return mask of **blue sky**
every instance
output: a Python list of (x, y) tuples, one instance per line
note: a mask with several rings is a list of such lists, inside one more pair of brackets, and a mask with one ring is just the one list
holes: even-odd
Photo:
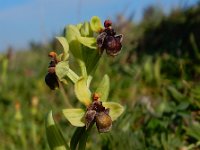
[(157, 5), (163, 7), (165, 12), (169, 12), (169, 10), (179, 6), (184, 7), (182, 6), (195, 4), (199, 0), (0, 0), (0, 51), (4, 51), (9, 45), (17, 49), (26, 47), (30, 41), (43, 42), (47, 42), (51, 38), (59, 34), (67, 24), (74, 24), (88, 20), (95, 15), (99, 16), (103, 20), (108, 19), (114, 19), (116, 15), (122, 12), (127, 16), (134, 12), (134, 20), (139, 21), (143, 13), (143, 9), (149, 5)]

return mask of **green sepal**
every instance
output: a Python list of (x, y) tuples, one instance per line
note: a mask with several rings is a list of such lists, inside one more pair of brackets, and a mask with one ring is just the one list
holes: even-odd
[(77, 127), (81, 127), (85, 126), (84, 119), (85, 111), (82, 109), (63, 109), (62, 111), (65, 117), (72, 125)]
[(79, 42), (85, 46), (90, 48), (93, 49), (97, 49), (96, 42), (96, 38), (90, 37), (86, 37), (78, 36), (77, 38)]
[(68, 77), (74, 84), (79, 78), (79, 76), (69, 68), (69, 66), (68, 61), (62, 61), (57, 64), (55, 69), (56, 73), (57, 76), (60, 81), (65, 83), (67, 82), (66, 77)]
[(112, 121), (116, 120), (124, 111), (124, 107), (118, 103), (114, 102), (103, 102), (103, 104), (102, 104), (105, 108), (109, 108), (110, 109), (109, 116), (111, 117)]
[(109, 93), (110, 87), (110, 80), (108, 75), (104, 75), (103, 79), (102, 80), (98, 86), (95, 92), (95, 93), (99, 94), (101, 102), (102, 101), (107, 101)]
[(87, 80), (85, 78), (81, 77), (75, 84), (75, 92), (76, 96), (80, 102), (81, 102), (85, 105), (88, 106), (91, 102), (91, 93), (87, 85)]
[(63, 136), (55, 122), (52, 115), (52, 111), (50, 111), (47, 116), (45, 123), (46, 131), (46, 135), (49, 146), (51, 150), (70, 150), (70, 149), (66, 142), (65, 141), (64, 137)]
[(93, 35), (89, 22), (84, 22), (84, 23), (80, 28), (80, 30), (81, 36), (85, 37), (89, 37), (93, 36)]
[(90, 21), (90, 24), (91, 28), (94, 32), (98, 32), (101, 31), (102, 27), (103, 28), (100, 18), (96, 16), (93, 16)]
[(75, 26), (80, 30), (83, 25), (84, 24), (80, 23)]
[(62, 47), (63, 53), (63, 54), (61, 58), (61, 60), (66, 61), (64, 60), (68, 60), (69, 56), (69, 45), (66, 39), (67, 38), (61, 37), (56, 37), (57, 41), (58, 40)]

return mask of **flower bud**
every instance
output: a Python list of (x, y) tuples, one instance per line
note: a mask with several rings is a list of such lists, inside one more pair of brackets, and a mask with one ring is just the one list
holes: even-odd
[(97, 114), (96, 117), (96, 125), (98, 129), (99, 132), (102, 133), (110, 131), (110, 130), (112, 126), (112, 121), (110, 116), (104, 112), (101, 112)]

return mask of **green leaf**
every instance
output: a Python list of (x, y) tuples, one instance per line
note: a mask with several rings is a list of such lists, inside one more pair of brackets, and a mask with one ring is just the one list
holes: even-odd
[(85, 78), (81, 77), (75, 84), (75, 93), (79, 101), (86, 105), (87, 107), (91, 102), (91, 93), (88, 87), (87, 86), (87, 80)]
[(62, 60), (67, 60), (69, 57), (69, 45), (67, 41), (64, 37), (56, 37), (56, 38), (62, 46), (63, 50)]
[(145, 80), (148, 84), (149, 83), (153, 81), (153, 68), (152, 57), (149, 57), (145, 60), (143, 68), (144, 70), (143, 69), (144, 73)]
[(174, 87), (172, 86), (170, 86), (167, 88), (175, 100), (180, 101), (185, 100), (185, 96), (181, 93)]
[(82, 36), (81, 35), (78, 28), (77, 27), (73, 25), (70, 25), (66, 27), (66, 31), (65, 35), (69, 44), (70, 50), (72, 52), (73, 56), (77, 58), (82, 60), (82, 52), (81, 45), (78, 40), (78, 37)]
[(161, 59), (159, 58), (157, 58), (154, 66), (154, 73), (155, 79), (158, 85), (160, 85), (161, 81), (161, 73), (160, 75), (161, 69)]
[(197, 124), (192, 124), (188, 127), (186, 127), (186, 134), (194, 138), (199, 141), (200, 141), (200, 131), (199, 133), (200, 129), (200, 124), (199, 123)]
[(123, 112), (124, 111), (124, 107), (118, 103), (112, 102), (103, 102), (103, 106), (106, 108), (109, 108), (110, 110), (109, 114), (112, 119), (112, 121), (116, 120)]
[(52, 115), (52, 111), (50, 111), (46, 119), (46, 124), (45, 122), (46, 130), (46, 134), (48, 142), (49, 145), (51, 150), (69, 150), (69, 148), (65, 141), (65, 140), (62, 134), (56, 124), (54, 120)]
[(82, 109), (66, 109), (62, 110), (62, 111), (66, 119), (74, 126), (81, 127), (85, 126), (84, 119), (85, 111)]
[(97, 49), (96, 42), (96, 38), (90, 37), (83, 37), (79, 36), (78, 38), (77, 36), (78, 41), (85, 46), (90, 48), (93, 49)]
[(59, 62), (56, 66), (55, 70), (56, 72), (56, 74), (59, 80), (65, 83), (67, 82), (66, 77), (68, 77), (73, 83), (77, 82), (77, 81), (79, 78), (79, 76), (69, 68), (69, 66), (68, 61), (63, 61)]
[(91, 28), (94, 32), (98, 32), (103, 28), (102, 25), (100, 18), (96, 16), (93, 16), (90, 21), (90, 24)]
[(100, 97), (101, 101), (107, 101), (109, 93), (110, 87), (110, 80), (108, 75), (104, 75), (103, 79), (102, 80), (97, 88), (98, 89), (94, 92), (97, 93), (98, 93)]

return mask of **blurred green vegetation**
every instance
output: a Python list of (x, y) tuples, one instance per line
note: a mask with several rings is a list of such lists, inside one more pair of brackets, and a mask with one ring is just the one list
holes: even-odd
[[(160, 8), (152, 7), (148, 7), (145, 11), (143, 20), (138, 24), (120, 15), (116, 19), (115, 23), (118, 33), (124, 33), (123, 49), (120, 55), (114, 58), (105, 55), (102, 59), (99, 67), (96, 72), (96, 78), (92, 84), (95, 88), (101, 78), (107, 72), (111, 79), (111, 92), (109, 96), (111, 100), (119, 102), (126, 107), (126, 111), (114, 124), (111, 132), (104, 134), (98, 134), (95, 128), (93, 133), (89, 138), (87, 149), (120, 150), (124, 149), (128, 150), (132, 149), (137, 150), (199, 150), (200, 144), (200, 56), (200, 4), (191, 7), (173, 10), (169, 15), (165, 15)], [(13, 150), (41, 149), (42, 150), (49, 149), (46, 140), (45, 134), (44, 119), (48, 111), (52, 109), (56, 112), (56, 119), (64, 133), (65, 138), (68, 139), (72, 136), (74, 129), (63, 117), (59, 111), (66, 107), (68, 99), (72, 102), (74, 106), (79, 106), (75, 98), (72, 86), (63, 87), (66, 93), (62, 90), (51, 91), (45, 84), (44, 80), (49, 62), (47, 54), (56, 46), (53, 41), (49, 44), (43, 45), (31, 42), (29, 50), (12, 52), (11, 47), (8, 52), (0, 54), (0, 149)]]

